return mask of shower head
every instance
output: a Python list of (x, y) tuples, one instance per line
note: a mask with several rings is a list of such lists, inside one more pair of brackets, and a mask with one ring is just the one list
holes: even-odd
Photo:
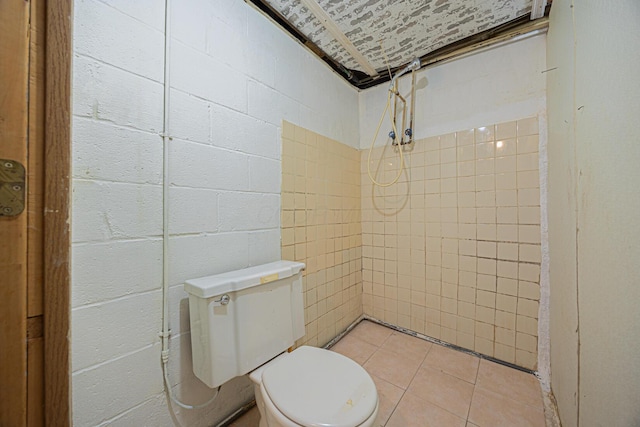
[(421, 63), (420, 59), (416, 57), (403, 69), (394, 76), (393, 77), (390, 84), (389, 90), (393, 90), (393, 88), (397, 79), (403, 75), (411, 71), (415, 71), (421, 68)]
[(421, 67), (421, 63), (420, 59), (416, 57), (407, 65), (406, 70), (410, 71), (414, 71), (420, 69)]

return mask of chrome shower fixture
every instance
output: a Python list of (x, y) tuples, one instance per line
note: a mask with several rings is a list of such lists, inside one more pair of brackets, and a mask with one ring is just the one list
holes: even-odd
[[(404, 146), (412, 143), (414, 134), (413, 128), (415, 104), (415, 71), (421, 68), (421, 62), (419, 58), (414, 58), (411, 62), (394, 76), (392, 77), (387, 96), (387, 102), (373, 137), (367, 159), (367, 172), (370, 179), (374, 185), (382, 187), (388, 187), (398, 182), (405, 168), (404, 151)], [(371, 158), (374, 146), (387, 112), (388, 111), (392, 129), (388, 134), (392, 146), (396, 147), (400, 159), (398, 173), (392, 181), (386, 183), (378, 182), (371, 172)], [(411, 102), (409, 127), (405, 129), (407, 110), (407, 100), (399, 93), (397, 81), (399, 77), (409, 72), (412, 74), (411, 93)], [(397, 119), (400, 107), (402, 110), (402, 126), (398, 130)], [(403, 103), (399, 108), (398, 104), (398, 99)], [(393, 96), (393, 108), (391, 105), (391, 100)]]
[[(394, 96), (393, 121), (393, 129), (389, 134), (393, 146), (402, 145), (407, 145), (413, 143), (413, 129), (415, 102), (415, 71), (421, 68), (421, 62), (419, 58), (414, 58), (407, 66), (397, 73), (391, 80), (389, 88), (389, 92)], [(404, 135), (399, 135), (399, 139), (396, 141), (395, 122), (398, 109), (397, 102), (399, 98), (402, 102), (402, 129), (405, 125), (407, 105), (405, 98), (400, 95), (397, 86), (397, 79), (408, 72), (412, 72), (411, 97), (410, 122), (409, 127), (404, 130)]]
[(389, 90), (395, 93), (394, 90), (395, 85), (398, 78), (407, 73), (411, 71), (415, 71), (421, 68), (421, 62), (419, 58), (414, 58), (408, 65), (394, 76), (393, 77), (390, 83)]

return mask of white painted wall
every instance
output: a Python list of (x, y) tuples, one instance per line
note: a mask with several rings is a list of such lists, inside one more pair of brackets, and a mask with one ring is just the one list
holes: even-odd
[[(442, 64), (419, 70), (416, 76), (417, 83), (415, 137), (421, 138), (449, 133), (459, 130), (520, 119), (541, 114), (546, 110), (546, 83), (544, 74), (546, 59), (546, 35), (542, 35), (512, 42)], [(368, 149), (385, 106), (389, 84), (383, 84), (363, 91), (360, 95), (360, 148)], [(386, 118), (375, 145), (383, 145), (391, 128)], [(400, 91), (404, 96), (410, 93), (410, 74), (400, 78)]]
[(640, 35), (640, 4), (635, 0), (609, 2), (558, 0), (552, 5), (549, 36), (548, 65), (555, 70), (549, 72), (549, 221), (551, 268), (551, 368), (552, 388), (558, 402), (560, 418), (563, 426), (640, 426), (640, 357), (640, 313), (638, 309), (640, 274), (640, 193), (637, 188), (640, 181), (640, 130), (636, 124), (640, 113), (640, 86), (638, 82)]
[[(252, 387), (245, 377), (224, 386), (217, 402), (204, 410), (170, 412), (163, 391), (160, 358), (162, 255), (162, 157), (164, 1), (80, 0), (75, 2), (74, 23), (73, 120), (73, 220), (72, 323), (73, 407), (74, 425), (171, 426), (173, 417), (184, 426), (213, 425), (252, 397)], [(190, 404), (206, 401), (213, 393), (192, 375), (187, 300), (180, 284), (186, 279), (275, 260), (280, 257), (280, 133), (283, 119), (355, 147), (359, 146), (358, 93), (299, 44), (242, 1), (231, 0), (173, 1), (171, 55), (170, 239), (171, 381), (178, 396)]]

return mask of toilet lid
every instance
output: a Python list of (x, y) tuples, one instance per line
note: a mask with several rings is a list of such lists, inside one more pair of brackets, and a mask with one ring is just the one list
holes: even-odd
[(363, 423), (375, 410), (378, 400), (376, 389), (372, 379), (362, 367), (350, 359), (337, 353), (313, 347), (301, 346), (280, 361), (267, 368), (262, 375), (262, 383), (272, 402), (286, 417), (303, 426), (310, 427), (352, 427)]

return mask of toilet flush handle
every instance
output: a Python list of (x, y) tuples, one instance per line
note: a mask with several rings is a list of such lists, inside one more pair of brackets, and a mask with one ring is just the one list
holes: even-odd
[(219, 299), (215, 300), (213, 301), (222, 305), (228, 305), (230, 301), (230, 298), (228, 294), (223, 294)]

